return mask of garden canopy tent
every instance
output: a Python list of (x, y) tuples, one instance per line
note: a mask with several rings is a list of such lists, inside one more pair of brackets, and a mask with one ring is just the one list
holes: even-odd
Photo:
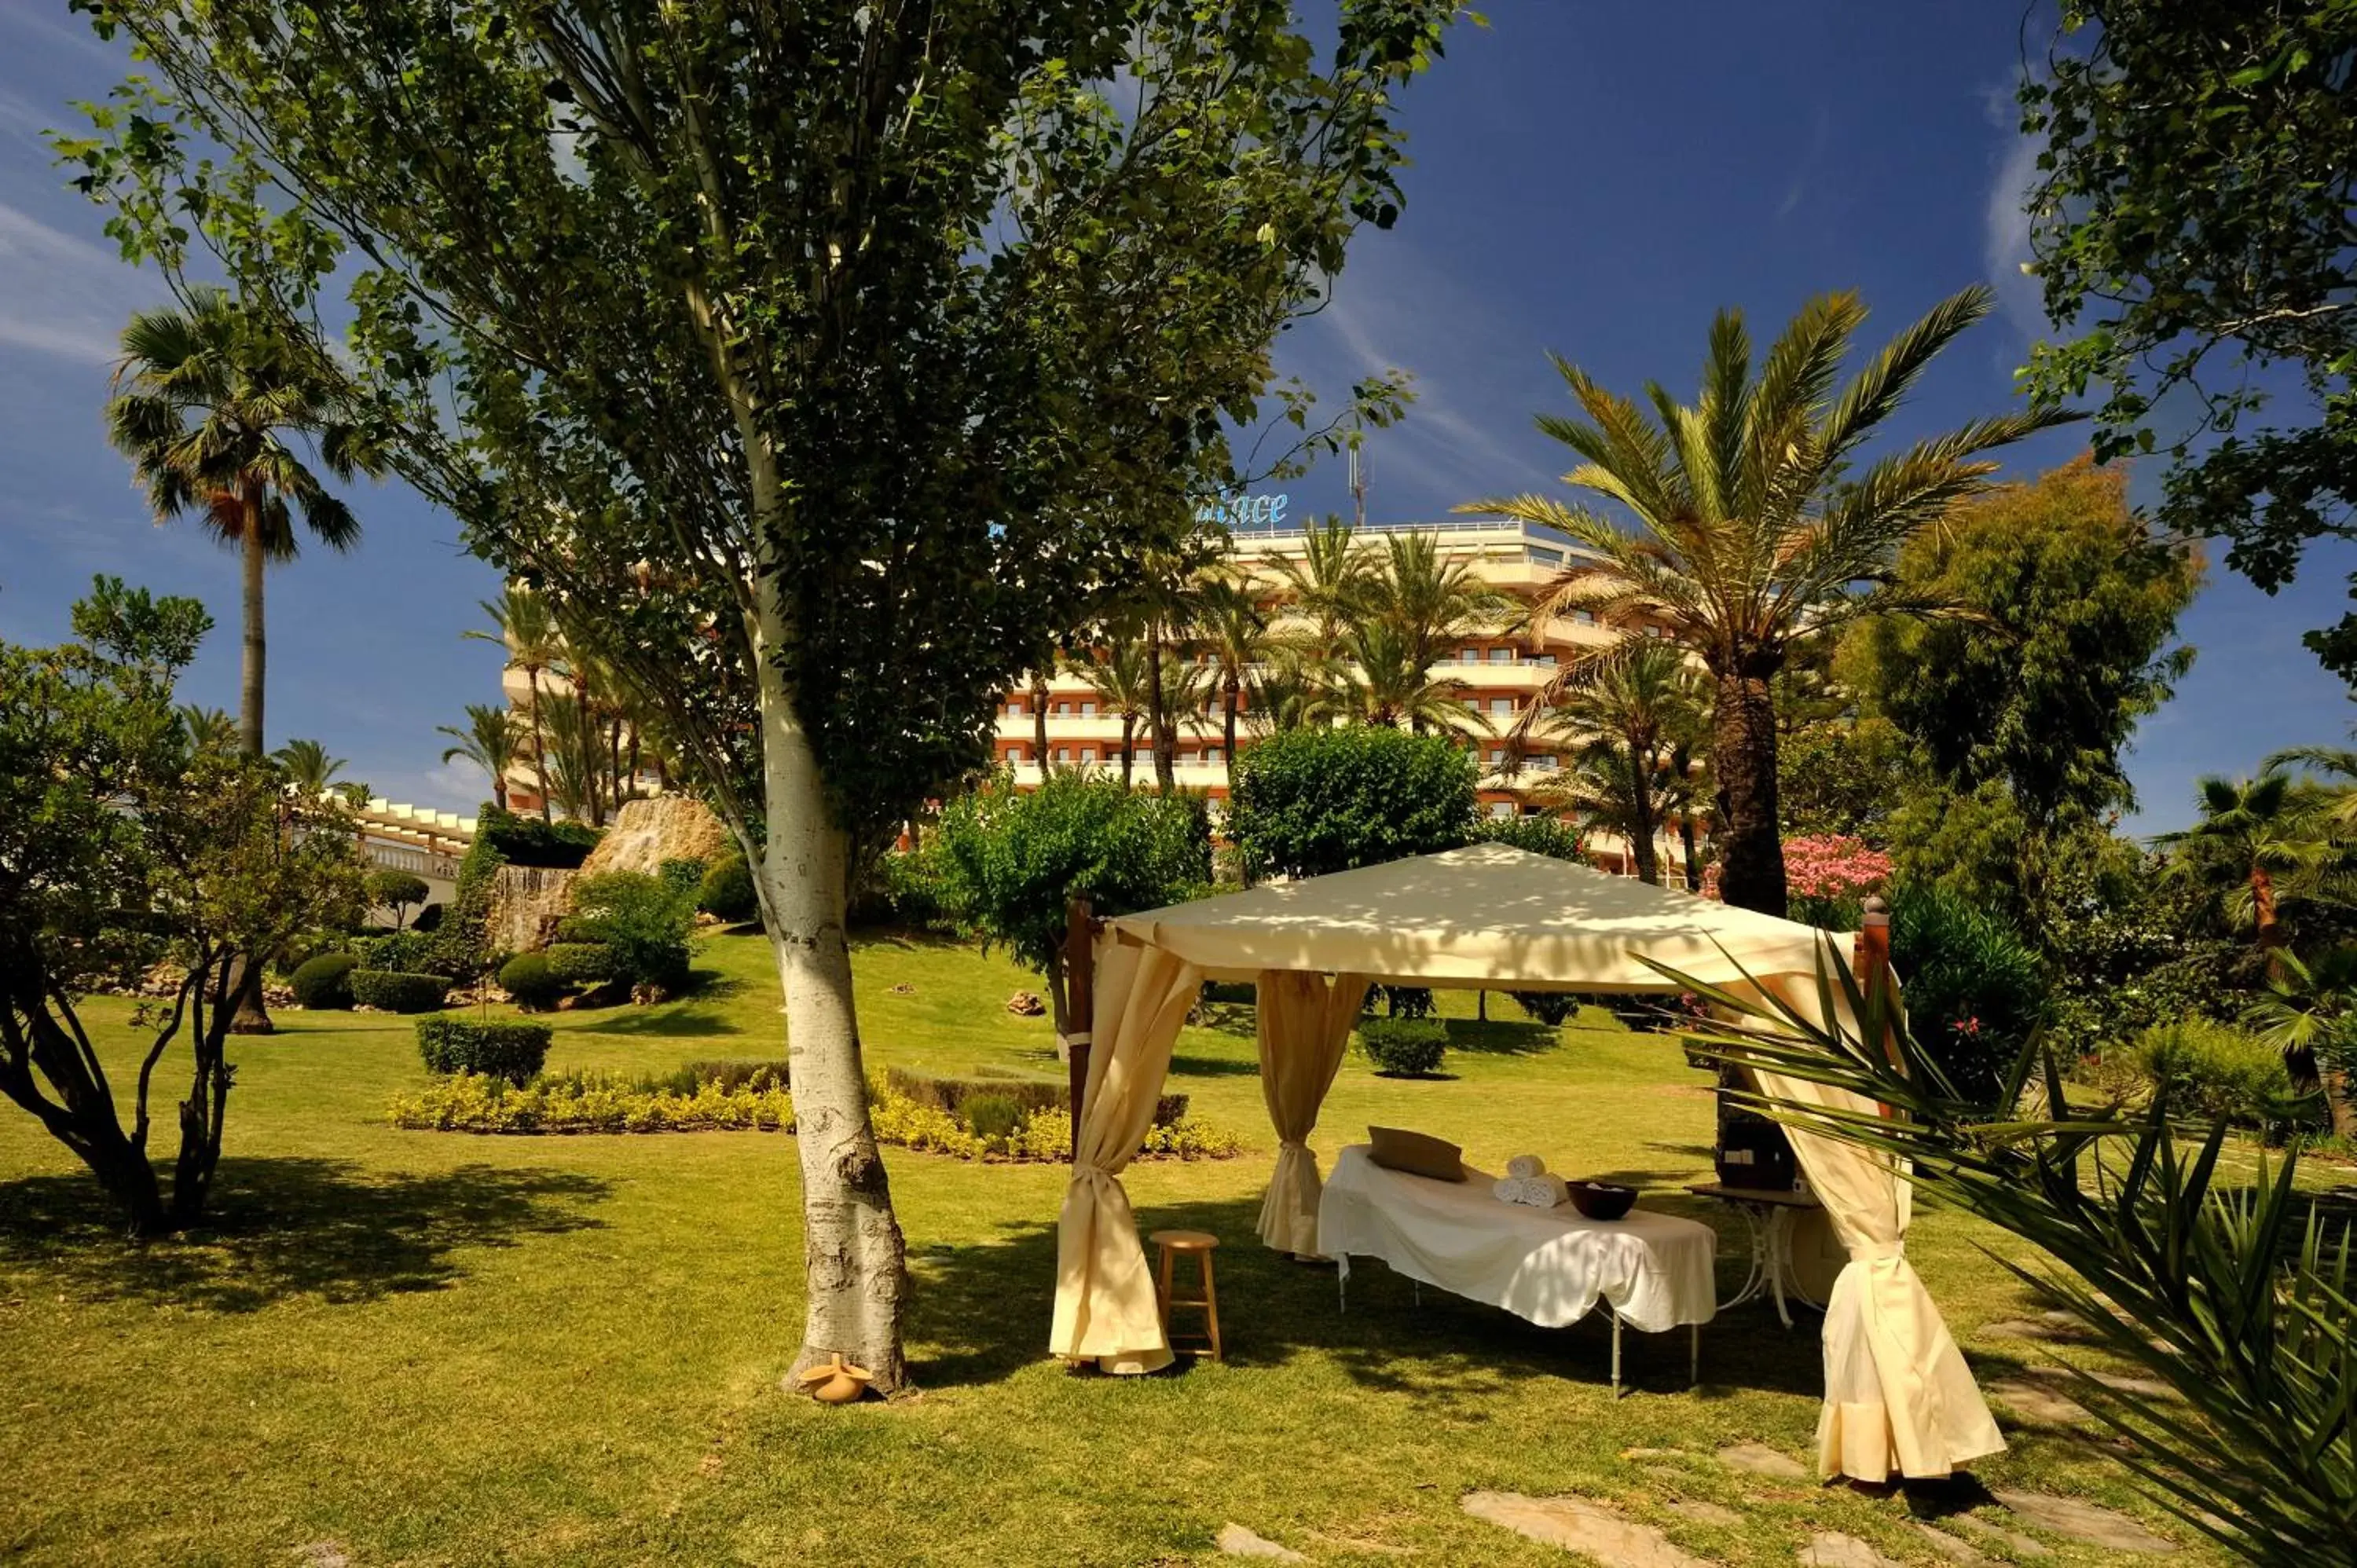
[[(1645, 958), (1730, 990), (1756, 984), (1803, 1013), (1815, 1011), (1824, 931), (1499, 844), (1482, 844), (1111, 919), (1098, 937), (1088, 1075), (1071, 1185), (1061, 1211), (1051, 1350), (1117, 1371), (1153, 1371), (1170, 1359), (1136, 1226), (1118, 1176), (1147, 1132), (1178, 1031), (1207, 977), (1255, 981), (1262, 1081), (1281, 1144), (1259, 1230), (1271, 1247), (1314, 1251), (1319, 1178), (1307, 1141), (1370, 983), (1523, 990), (1674, 991)], [(2004, 1444), (1937, 1309), (1903, 1254), (1910, 1196), (1901, 1171), (1881, 1155), (1795, 1131), (1795, 1154), (1849, 1259), (1829, 1299), (1824, 1331), (1826, 1394), (1819, 1432), (1820, 1473), (1869, 1480), (1939, 1476)], [(1872, 1112), (1872, 1104), (1807, 1080), (1762, 1075), (1760, 1087), (1774, 1097)]]

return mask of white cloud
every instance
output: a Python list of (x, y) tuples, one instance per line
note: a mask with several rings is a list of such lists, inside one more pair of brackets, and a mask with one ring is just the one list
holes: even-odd
[(159, 295), (156, 283), (129, 270), (113, 252), (45, 224), (20, 209), (0, 202), (0, 342), (84, 363), (110, 364), (117, 356), (118, 333), (130, 311)]
[(2007, 139), (1986, 197), (1984, 218), (1984, 265), (2002, 314), (2028, 336), (2038, 338), (2048, 331), (2040, 283), (2021, 269), (2033, 259), (2026, 199), (2039, 179), (2037, 162), (2042, 145), (2020, 133), (2011, 83), (1988, 93), (1988, 112), (1992, 122), (2002, 128)]

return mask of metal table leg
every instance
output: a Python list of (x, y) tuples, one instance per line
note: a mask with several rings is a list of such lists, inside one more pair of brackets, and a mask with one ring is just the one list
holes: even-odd
[(1717, 1310), (1726, 1311), (1741, 1305), (1757, 1297), (1770, 1287), (1774, 1266), (1771, 1261), (1771, 1241), (1772, 1215), (1765, 1224), (1755, 1205), (1731, 1201), (1726, 1206), (1743, 1218), (1750, 1247), (1749, 1266), (1745, 1282), (1732, 1296), (1718, 1304)]

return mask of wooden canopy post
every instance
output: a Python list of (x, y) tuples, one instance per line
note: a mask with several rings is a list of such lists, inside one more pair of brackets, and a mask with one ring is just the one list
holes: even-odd
[(1854, 941), (1853, 970), (1861, 981), (1867, 1016), (1859, 1022), (1866, 1030), (1878, 1034), (1893, 1065), (1904, 1067), (1896, 1047), (1889, 1013), (1890, 941), (1889, 905), (1878, 896), (1869, 896), (1864, 900), (1862, 926)]
[(1092, 918), (1091, 901), (1083, 896), (1070, 899), (1062, 967), (1068, 1031), (1066, 1037), (1071, 1133), (1071, 1158), (1076, 1161), (1092, 1041), (1093, 946), (1100, 924)]

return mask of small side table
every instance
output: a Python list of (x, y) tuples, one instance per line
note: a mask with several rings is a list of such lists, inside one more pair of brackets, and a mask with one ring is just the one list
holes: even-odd
[[(1210, 1359), (1215, 1361), (1222, 1359), (1212, 1253), (1220, 1242), (1214, 1234), (1191, 1230), (1162, 1230), (1151, 1234), (1159, 1252), (1157, 1295), (1165, 1337), (1177, 1348), (1170, 1328), (1172, 1309), (1182, 1305), (1202, 1308)], [(1200, 1295), (1178, 1296), (1173, 1292), (1173, 1265), (1175, 1254), (1192, 1254), (1199, 1262)]]
[(1813, 1309), (1824, 1310), (1800, 1285), (1792, 1260), (1792, 1232), (1800, 1213), (1823, 1208), (1813, 1195), (1796, 1191), (1737, 1187), (1719, 1183), (1691, 1184), (1689, 1192), (1727, 1204), (1745, 1219), (1751, 1244), (1750, 1269), (1743, 1286), (1730, 1298), (1717, 1305), (1720, 1311), (1729, 1310), (1766, 1294), (1772, 1297), (1779, 1317), (1788, 1329), (1793, 1326), (1787, 1297)]

